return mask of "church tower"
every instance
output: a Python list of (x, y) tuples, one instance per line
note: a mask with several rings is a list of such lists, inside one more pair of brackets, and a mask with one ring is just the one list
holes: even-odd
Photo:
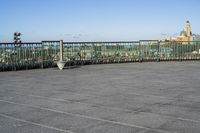
[(192, 36), (191, 31), (190, 22), (188, 20), (186, 23), (185, 30), (187, 37), (188, 37)]
[(188, 21), (186, 21), (185, 30), (181, 31), (180, 36), (176, 37), (176, 41), (180, 41), (185, 42), (193, 41), (193, 36), (191, 30), (190, 22)]

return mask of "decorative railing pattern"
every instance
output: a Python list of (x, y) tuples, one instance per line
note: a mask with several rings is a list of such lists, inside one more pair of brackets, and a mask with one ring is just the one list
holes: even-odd
[[(63, 58), (67, 63), (66, 65), (88, 64), (109, 63), (137, 62), (148, 61), (172, 61), (195, 60), (200, 60), (200, 42), (196, 41), (190, 42), (164, 42), (156, 40), (140, 40), (142, 41), (130, 42), (64, 42)], [(39, 68), (54, 67), (56, 63), (59, 59), (59, 45), (60, 41), (44, 41), (36, 43), (23, 43), (19, 46), (12, 43), (0, 43), (0, 71), (16, 70), (27, 69)]]

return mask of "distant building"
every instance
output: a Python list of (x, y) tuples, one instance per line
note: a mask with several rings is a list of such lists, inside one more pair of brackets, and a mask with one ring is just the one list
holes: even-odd
[(190, 22), (188, 21), (186, 21), (185, 29), (181, 31), (179, 36), (175, 37), (169, 37), (163, 40), (172, 41), (184, 41), (182, 42), (187, 41), (193, 41), (194, 37), (191, 31), (191, 29)]
[(186, 23), (185, 30), (184, 30), (180, 32), (180, 37), (179, 35), (176, 39), (176, 41), (193, 41), (193, 38), (191, 30), (190, 23), (188, 20)]
[(200, 35), (198, 35), (194, 34), (193, 37), (193, 41), (200, 41)]

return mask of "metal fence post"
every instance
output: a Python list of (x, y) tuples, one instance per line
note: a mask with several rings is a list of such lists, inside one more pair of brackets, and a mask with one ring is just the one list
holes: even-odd
[(142, 62), (141, 51), (141, 41), (139, 41), (139, 62)]
[(157, 55), (157, 62), (160, 62), (160, 40), (158, 40)]
[(17, 63), (17, 59), (16, 58), (17, 54), (16, 45), (14, 43), (14, 71), (18, 70), (17, 69), (17, 65), (16, 67)]
[(41, 45), (41, 67), (43, 70), (44, 66), (44, 62), (43, 64), (44, 58), (44, 52), (43, 54), (44, 46), (43, 42), (44, 43), (42, 40)]
[(182, 48), (183, 44), (181, 42), (181, 45), (179, 47), (180, 52), (179, 55), (179, 61), (182, 61)]
[(63, 40), (60, 40), (60, 61), (63, 61)]
[(67, 62), (63, 61), (63, 40), (61, 40), (60, 43), (60, 59), (57, 63), (58, 68), (61, 70), (63, 70), (64, 67), (66, 63)]

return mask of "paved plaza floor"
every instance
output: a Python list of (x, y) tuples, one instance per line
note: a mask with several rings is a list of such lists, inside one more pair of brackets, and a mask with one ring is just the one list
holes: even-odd
[(66, 69), (61, 71), (56, 68), (46, 69), (41, 69), (12, 72), (0, 72), (0, 133), (200, 133), (200, 62), (195, 62), (161, 62), (118, 64), (97, 65), (81, 66), (80, 68)]

